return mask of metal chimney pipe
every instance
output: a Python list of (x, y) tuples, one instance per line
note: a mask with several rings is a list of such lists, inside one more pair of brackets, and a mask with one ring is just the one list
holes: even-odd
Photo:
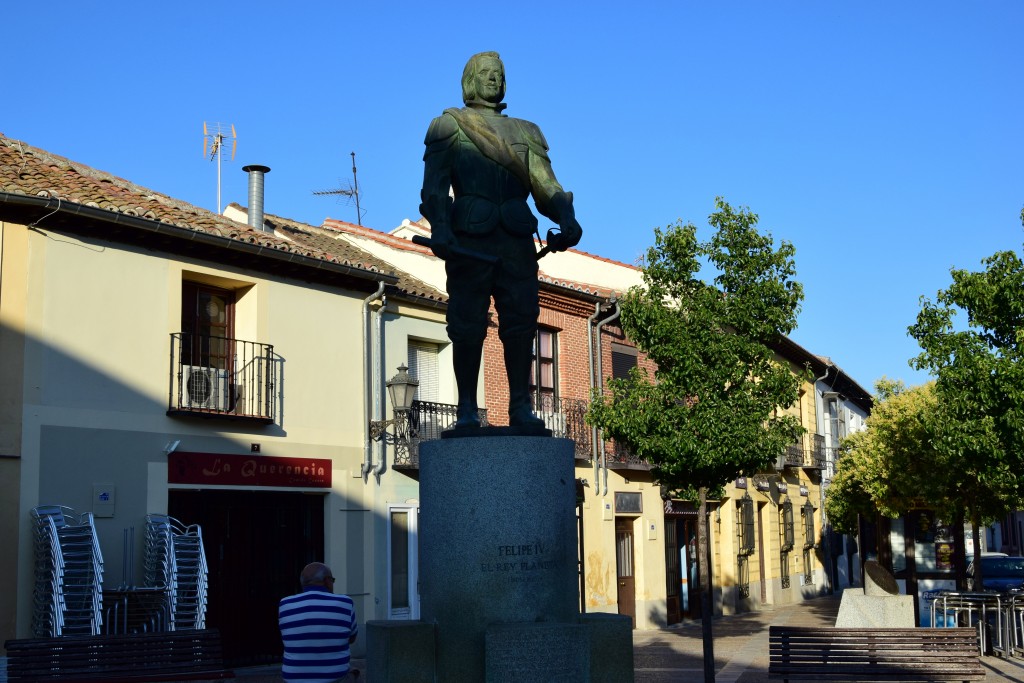
[(248, 165), (241, 169), (249, 175), (248, 190), (248, 226), (264, 232), (264, 175), (271, 171), (269, 167), (258, 165)]

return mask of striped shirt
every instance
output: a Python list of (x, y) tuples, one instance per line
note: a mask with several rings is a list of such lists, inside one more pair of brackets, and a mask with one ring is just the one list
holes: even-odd
[(350, 668), (349, 641), (358, 633), (353, 602), (347, 595), (334, 595), (321, 586), (307, 586), (301, 593), (281, 599), (279, 606), (279, 625), (284, 646), (282, 673), (285, 682), (329, 683), (346, 675)]

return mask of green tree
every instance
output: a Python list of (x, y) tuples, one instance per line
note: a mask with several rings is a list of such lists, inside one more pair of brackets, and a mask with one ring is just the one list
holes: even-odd
[[(798, 419), (782, 412), (798, 400), (800, 379), (775, 359), (771, 344), (794, 329), (803, 294), (801, 285), (795, 281), (794, 247), (784, 240), (777, 249), (770, 235), (762, 235), (757, 228), (758, 216), (745, 209), (735, 210), (720, 197), (708, 222), (715, 232), (707, 242), (699, 241), (695, 225), (678, 223), (655, 231), (655, 246), (648, 250), (643, 269), (644, 286), (631, 289), (621, 300), (621, 324), (626, 335), (657, 365), (653, 376), (635, 368), (627, 380), (610, 380), (608, 395), (595, 395), (588, 420), (652, 464), (656, 478), (670, 489), (697, 492), (700, 500), (698, 544), (704, 608), (705, 680), (714, 680), (713, 654), (710, 650), (710, 587), (707, 583), (706, 494), (744, 473), (752, 474), (767, 468), (802, 432)], [(710, 282), (700, 278), (702, 271), (713, 274)]]
[(884, 379), (876, 382), (876, 399), (864, 431), (853, 433), (842, 441), (835, 477), (826, 493), (825, 507), (827, 516), (837, 530), (854, 534), (858, 514), (874, 517), (877, 512), (893, 519), (922, 504), (937, 508), (945, 519), (955, 519), (960, 512), (957, 502), (950, 497), (948, 467), (943, 455), (932, 446), (932, 423), (937, 407), (934, 382), (908, 389), (902, 382)]
[(1021, 506), (1024, 471), (1024, 365), (1021, 361), (1024, 350), (1024, 261), (1013, 251), (1001, 251), (983, 260), (984, 271), (951, 270), (952, 284), (938, 292), (934, 301), (924, 297), (916, 323), (908, 329), (923, 351), (910, 362), (914, 368), (928, 370), (936, 379), (937, 407), (933, 430), (934, 448), (943, 454), (956, 476), (956, 492), (963, 501), (973, 527), (974, 545), (978, 548), (980, 522)]

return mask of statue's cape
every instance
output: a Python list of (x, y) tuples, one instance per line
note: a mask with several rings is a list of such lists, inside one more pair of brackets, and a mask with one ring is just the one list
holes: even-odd
[(517, 177), (526, 189), (531, 189), (530, 175), (527, 165), (505, 140), (488, 124), (486, 118), (471, 108), (448, 108), (444, 113), (450, 115), (456, 122), (460, 128), (483, 155), (500, 165)]

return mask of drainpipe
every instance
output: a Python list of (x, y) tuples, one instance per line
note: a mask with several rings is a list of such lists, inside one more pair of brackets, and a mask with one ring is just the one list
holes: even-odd
[[(615, 312), (597, 324), (597, 341), (598, 351), (596, 359), (596, 387), (599, 391), (603, 391), (602, 359), (603, 357), (601, 341), (601, 328), (605, 325), (618, 319), (620, 314), (620, 310), (617, 304), (617, 300), (613, 297), (609, 303), (615, 307)], [(606, 455), (603, 440), (598, 441), (595, 437), (594, 444), (595, 451), (594, 455), (596, 464), (598, 456), (600, 457), (600, 467), (603, 471), (604, 482), (602, 495), (607, 495), (608, 489), (608, 477), (606, 459)], [(595, 479), (597, 479), (597, 468), (595, 468)], [(599, 491), (601, 488), (600, 484), (597, 484)]]
[[(595, 376), (594, 337), (593, 333), (594, 329), (594, 322), (600, 313), (601, 307), (601, 302), (595, 302), (595, 312), (588, 319), (588, 350), (590, 393), (592, 398), (597, 384)], [(598, 478), (599, 472), (599, 462), (596, 456), (596, 450), (593, 445), (597, 443), (598, 431), (596, 427), (591, 426), (591, 435), (593, 467), (594, 471), (593, 478), (595, 485), (594, 491), (596, 496), (600, 494), (600, 483)]]
[(385, 282), (379, 282), (377, 291), (362, 301), (362, 313), (364, 372), (364, 422), (363, 427), (366, 431), (366, 438), (364, 446), (364, 457), (361, 469), (361, 475), (365, 482), (372, 468), (372, 440), (369, 433), (370, 423), (372, 416), (371, 410), (373, 402), (373, 367), (374, 355), (372, 346), (372, 334), (369, 307), (372, 302), (382, 297), (385, 287)]
[[(834, 587), (832, 584), (832, 566), (834, 562), (831, 551), (830, 533), (826, 533), (825, 500), (825, 490), (823, 477), (819, 488), (820, 508), (822, 517), (822, 544), (824, 549), (826, 574), (825, 579), (826, 588), (829, 594), (834, 594)], [(814, 394), (816, 401), (818, 396), (817, 383), (826, 379), (829, 373), (830, 367), (826, 366), (824, 375), (814, 379)], [(816, 424), (817, 422), (817, 410), (816, 412)], [(827, 466), (827, 455), (826, 457), (826, 468)], [(823, 412), (822, 419), (825, 419)]]
[[(387, 296), (381, 296), (381, 305), (375, 313), (375, 317), (377, 333), (377, 350), (375, 368), (375, 381), (377, 388), (377, 419), (386, 420), (387, 408), (387, 393), (384, 389), (384, 368), (385, 350), (384, 315), (387, 304)], [(386, 462), (387, 444), (383, 441), (378, 444), (379, 462), (373, 469), (373, 473), (379, 486), (381, 476), (386, 469)]]
[(272, 170), (268, 166), (256, 165), (248, 165), (241, 169), (249, 175), (248, 190), (248, 199), (247, 222), (249, 226), (260, 231), (265, 231), (264, 220), (264, 175)]

